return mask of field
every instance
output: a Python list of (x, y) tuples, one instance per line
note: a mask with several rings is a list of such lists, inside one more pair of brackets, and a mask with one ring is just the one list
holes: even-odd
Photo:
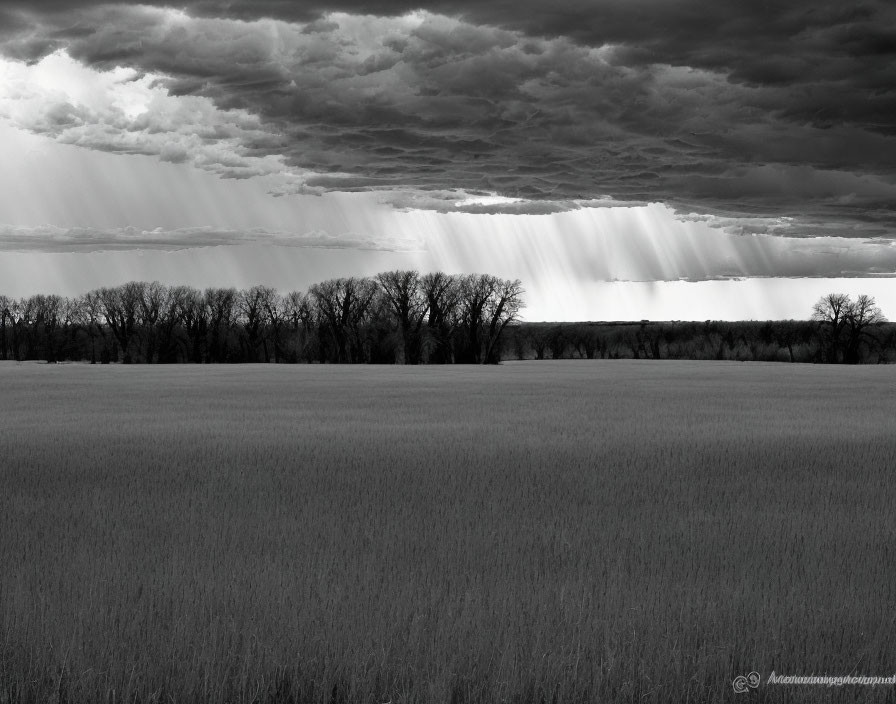
[[(893, 675), (896, 663), (896, 370), (887, 366), (846, 367), (705, 362), (570, 361), (509, 363), (492, 368), (283, 366), (120, 366), (0, 364), (0, 702), (119, 702), (522, 703), (894, 701), (896, 687), (765, 685), (768, 674)], [(731, 681), (754, 670), (762, 674), (762, 686), (737, 696)]]

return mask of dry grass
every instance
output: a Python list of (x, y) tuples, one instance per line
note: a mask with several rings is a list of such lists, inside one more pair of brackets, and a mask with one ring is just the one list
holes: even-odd
[[(472, 704), (499, 702), (716, 702), (731, 699), (733, 676), (748, 673), (888, 675), (894, 673), (896, 401), (892, 368), (621, 361), (515, 363), (496, 368), (320, 367), (316, 366), (156, 367), (0, 364), (0, 702), (426, 702)], [(737, 701), (885, 701), (893, 687), (833, 689), (763, 686)]]

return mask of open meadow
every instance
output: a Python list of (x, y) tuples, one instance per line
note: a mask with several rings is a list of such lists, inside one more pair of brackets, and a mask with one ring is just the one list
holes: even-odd
[[(827, 687), (765, 685), (768, 674), (893, 675), (896, 671), (896, 371), (893, 367), (624, 361), (511, 362), (495, 367), (320, 366), (316, 365), (159, 366), (0, 364), (0, 702), (284, 702), (332, 704), (649, 703), (895, 701), (896, 687)], [(762, 675), (761, 687), (735, 695), (731, 680), (754, 670)]]

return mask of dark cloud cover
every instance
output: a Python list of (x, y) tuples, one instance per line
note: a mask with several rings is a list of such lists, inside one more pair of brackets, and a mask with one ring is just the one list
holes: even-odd
[[(143, 6), (42, 1), (4, 3), (0, 13), (1, 51), (9, 57), (33, 62), (58, 49), (101, 71), (121, 65), (160, 75), (171, 94), (207, 98), (223, 111), (252, 115), (259, 125), (240, 137), (241, 157), (277, 155), (304, 176), (296, 191), (405, 189), (416, 192), (492, 193), (538, 202), (540, 206), (505, 205), (512, 212), (547, 212), (603, 196), (634, 202), (664, 201), (683, 215), (693, 212), (719, 217), (790, 217), (789, 235), (894, 236), (896, 230), (896, 6), (892, 2), (767, 2), (667, 0), (449, 1), (422, 6), (400, 0), (327, 2), (199, 1), (186, 3), (182, 16)], [(32, 130), (49, 134), (78, 115), (61, 105)], [(250, 176), (241, 163), (214, 165), (221, 175)], [(174, 150), (168, 160), (186, 160), (189, 154)], [(500, 211), (504, 205), (482, 205), (482, 212)], [(210, 145), (221, 137), (212, 132), (203, 137)]]

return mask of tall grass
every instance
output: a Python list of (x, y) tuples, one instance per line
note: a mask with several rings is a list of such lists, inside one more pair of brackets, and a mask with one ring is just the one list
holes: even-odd
[(456, 704), (547, 702), (893, 701), (893, 689), (764, 686), (738, 698), (730, 684), (739, 673), (891, 675), (896, 669), (896, 481), (896, 402), (892, 369), (621, 361), (513, 363), (497, 368), (151, 367), (146, 368), (0, 364), (0, 702), (441, 702)]

